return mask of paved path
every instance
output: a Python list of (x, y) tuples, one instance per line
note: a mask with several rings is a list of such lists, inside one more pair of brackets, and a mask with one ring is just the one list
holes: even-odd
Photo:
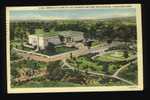
[(134, 60), (136, 61), (129, 62), (129, 63), (124, 65), (125, 66), (121, 66), (113, 75), (113, 76), (117, 76), (122, 70), (126, 68), (130, 65), (131, 65), (131, 63), (136, 63), (138, 61)]
[[(109, 74), (97, 73), (97, 72), (89, 71), (88, 72), (84, 70), (81, 70), (74, 67), (69, 64), (68, 63), (65, 59), (63, 60), (63, 65), (61, 66), (62, 69), (64, 69), (63, 67), (65, 66), (69, 67), (67, 69), (71, 69), (71, 70), (78, 70), (79, 71), (85, 73), (85, 72), (89, 74), (92, 74), (92, 75), (97, 75), (97, 76), (104, 76), (104, 77), (114, 78), (117, 79), (131, 85), (135, 85), (134, 83), (118, 76), (117, 76), (119, 72), (130, 65), (129, 64), (127, 64), (123, 66), (119, 69), (113, 75), (108, 75)], [(133, 63), (135, 63), (135, 61)], [(66, 68), (65, 69), (66, 69)]]

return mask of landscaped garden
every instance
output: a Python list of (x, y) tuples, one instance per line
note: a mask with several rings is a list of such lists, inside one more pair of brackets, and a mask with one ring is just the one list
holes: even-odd
[[(122, 69), (118, 75), (121, 77), (123, 76), (123, 78), (131, 81), (135, 83), (137, 82), (137, 76), (136, 78), (137, 72), (136, 73), (137, 69), (137, 64), (135, 63), (128, 64), (131, 62), (129, 61), (123, 61), (128, 58), (124, 57), (124, 52), (118, 51), (113, 51), (115, 52), (111, 53), (100, 56), (93, 60), (90, 56), (83, 56), (78, 58), (74, 58), (67, 61), (71, 66), (77, 68), (75, 69), (83, 70), (89, 72), (93, 72), (99, 74), (103, 74), (112, 75), (116, 73), (119, 69), (127, 64), (129, 66), (124, 69)], [(103, 81), (103, 82), (100, 81), (100, 84), (112, 85), (115, 84), (125, 85), (127, 84), (123, 82), (112, 78), (104, 77), (101, 79), (100, 80), (105, 80), (106, 82)], [(133, 54), (129, 53), (129, 57), (133, 56), (131, 55)], [(130, 71), (132, 70), (134, 73), (134, 74)]]
[[(96, 59), (94, 60), (98, 61), (109, 62), (113, 62), (122, 61), (126, 59), (125, 55), (124, 57), (124, 52), (120, 51), (114, 51), (114, 52), (106, 54), (105, 54), (102, 56), (96, 57)], [(132, 56), (132, 54), (130, 53), (128, 53), (128, 57)]]
[[(137, 54), (136, 49), (133, 44), (136, 44), (130, 40), (136, 40), (136, 26), (134, 25), (119, 23), (123, 21), (123, 18), (119, 21), (114, 19), (114, 21), (109, 20), (104, 21), (96, 20), (71, 20), (51, 21), (47, 21), (43, 22), (41, 21), (37, 22), (27, 21), (25, 26), (23, 22), (11, 22), (11, 45), (11, 49), (14, 48), (31, 52), (34, 52), (51, 56), (52, 55), (59, 54), (75, 50), (77, 50), (76, 48), (72, 48), (61, 45), (52, 45), (44, 50), (35, 51), (36, 48), (33, 49), (23, 46), (23, 43), (28, 42), (28, 33), (31, 35), (45, 36), (48, 37), (58, 35), (57, 31), (65, 31), (70, 30), (75, 31), (79, 31), (84, 33), (84, 38), (93, 40), (89, 47), (94, 47), (98, 46), (103, 48), (106, 44), (108, 45), (115, 40), (122, 42), (131, 42), (131, 46), (135, 49), (130, 50), (128, 45), (117, 46), (108, 50), (108, 51), (119, 50), (121, 51), (114, 51), (114, 52), (95, 57), (94, 59), (90, 58), (98, 54), (98, 53), (94, 54), (94, 53), (81, 56), (76, 58), (72, 57), (71, 59), (66, 59), (66, 64), (64, 70), (62, 66), (64, 64), (64, 60), (57, 62), (58, 61), (46, 63), (44, 62), (36, 61), (26, 58), (22, 60), (17, 60), (22, 58), (15, 52), (11, 52), (11, 86), (14, 87), (56, 87), (89, 86), (109, 86), (130, 85), (122, 81), (112, 77), (108, 77), (102, 76), (107, 75), (111, 76), (124, 65), (128, 64), (128, 66), (122, 69), (118, 75), (120, 77), (137, 84), (137, 64), (130, 63), (133, 61), (123, 61)], [(24, 81), (14, 81), (21, 76), (20, 80), (25, 79)], [(46, 73), (46, 75), (38, 77), (41, 73)], [(27, 79), (33, 76), (38, 76), (29, 80)], [(93, 75), (87, 72), (98, 73)], [(69, 70), (68, 63), (71, 67)], [(130, 53), (134, 50), (134, 54)], [(38, 30), (39, 28), (45, 31)], [(129, 51), (124, 53), (124, 50)], [(97, 75), (101, 73), (102, 75)]]
[[(88, 56), (83, 56), (75, 59), (71, 59), (67, 61), (71, 64), (71, 65), (80, 69), (86, 70), (85, 69), (98, 72), (103, 72), (101, 73), (106, 72), (103, 70), (107, 67), (103, 67), (106, 65), (107, 66), (108, 64), (108, 70), (111, 70), (108, 72), (110, 72), (114, 69), (116, 69), (120, 67), (121, 65), (122, 64), (117, 61), (119, 61), (123, 62), (123, 60), (127, 59), (124, 57), (124, 53), (120, 51), (114, 51), (113, 53), (105, 54), (101, 56), (95, 58), (94, 60), (90, 58), (92, 57)], [(113, 62), (115, 63), (112, 63)]]

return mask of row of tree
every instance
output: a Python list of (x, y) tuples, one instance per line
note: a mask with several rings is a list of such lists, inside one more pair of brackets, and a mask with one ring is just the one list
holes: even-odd
[[(26, 39), (28, 34), (35, 34), (35, 30), (40, 28), (44, 30), (45, 32), (52, 31), (62, 31), (66, 30), (81, 31), (85, 33), (85, 35), (84, 33), (85, 38), (96, 38), (100, 40), (106, 40), (111, 41), (115, 39), (124, 40), (122, 41), (127, 41), (134, 40), (136, 37), (136, 28), (135, 23), (131, 24), (124, 24), (123, 21), (124, 21), (122, 18), (122, 21), (120, 20), (117, 21), (116, 19), (114, 20), (103, 20), (105, 21), (97, 20), (63, 20), (45, 21), (16, 21), (10, 23), (10, 27), (11, 37), (12, 40), (16, 38), (18, 38), (23, 41), (24, 40)], [(131, 22), (127, 22), (125, 23), (129, 23)], [(134, 18), (133, 20), (135, 20)]]

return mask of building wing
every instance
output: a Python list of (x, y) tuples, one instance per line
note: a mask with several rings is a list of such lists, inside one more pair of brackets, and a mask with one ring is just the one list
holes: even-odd
[(84, 35), (83, 37), (84, 33), (83, 32), (75, 31), (62, 31), (58, 33), (60, 34), (58, 35), (65, 37), (65, 38), (69, 37), (73, 39), (73, 41), (80, 41), (84, 39)]
[(61, 44), (61, 42), (58, 36), (51, 36), (53, 37), (49, 37), (47, 38), (49, 43), (51, 43), (55, 45)]

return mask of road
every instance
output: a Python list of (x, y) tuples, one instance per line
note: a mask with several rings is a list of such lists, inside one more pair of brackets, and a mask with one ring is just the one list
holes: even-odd
[(16, 50), (18, 54), (19, 54), (25, 58), (28, 59), (28, 58), (31, 59), (38, 61), (40, 61), (47, 62), (47, 63), (51, 61), (56, 61), (70, 58), (71, 53), (73, 57), (76, 57), (84, 55), (91, 53), (100, 53), (98, 54), (104, 53), (104, 51), (111, 47), (117, 46), (123, 44), (119, 42), (115, 42), (109, 45), (107, 45), (103, 47), (96, 47), (88, 49), (87, 47), (73, 51), (71, 51), (64, 53), (59, 54), (51, 56), (46, 55), (34, 52), (34, 51), (31, 52), (18, 49), (15, 48), (14, 50)]

